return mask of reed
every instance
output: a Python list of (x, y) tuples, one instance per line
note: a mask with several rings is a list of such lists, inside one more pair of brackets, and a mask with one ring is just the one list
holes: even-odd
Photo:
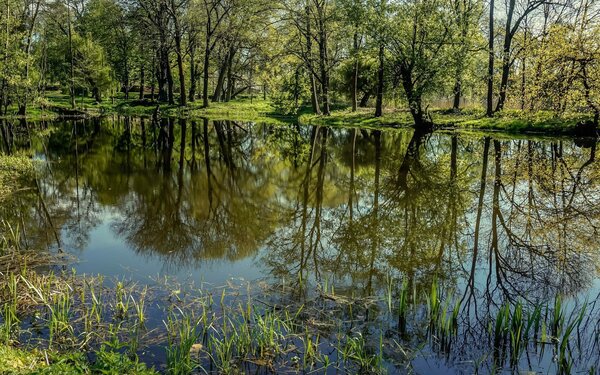
[(193, 345), (196, 344), (200, 336), (198, 327), (199, 321), (189, 314), (184, 313), (181, 309), (177, 308), (177, 311), (169, 314), (166, 322), (164, 322), (168, 333), (168, 346), (166, 349), (166, 354), (167, 370), (170, 375), (182, 375), (191, 373), (198, 365), (192, 357), (191, 352)]
[(361, 333), (353, 337), (349, 337), (346, 341), (341, 351), (342, 356), (345, 362), (350, 361), (358, 367), (357, 372), (360, 373), (379, 373), (383, 372), (382, 362), (383, 356), (383, 345), (381, 340), (378, 353), (374, 353), (368, 348), (364, 337)]
[(18, 280), (15, 274), (10, 273), (6, 281), (6, 287), (7, 295), (4, 299), (2, 311), (2, 317), (3, 323), (0, 330), (5, 345), (10, 345), (12, 341), (18, 334), (20, 322), (18, 315)]
[(400, 333), (406, 333), (407, 314), (408, 310), (408, 281), (405, 279), (402, 284), (399, 295), (398, 302), (398, 326)]
[[(393, 361), (411, 362), (423, 346), (414, 346), (414, 341), (422, 339), (417, 345), (426, 345), (450, 358), (469, 330), (475, 329), (462, 313), (468, 310), (452, 291), (442, 291), (436, 280), (418, 300), (405, 279), (396, 291), (389, 276), (383, 295), (358, 298), (342, 294), (334, 295), (335, 290), (328, 281), (310, 298), (299, 300), (292, 289), (289, 299), (279, 295), (257, 299), (249, 289), (240, 298), (240, 290), (229, 286), (214, 293), (204, 290), (191, 290), (172, 284), (165, 292), (151, 293), (149, 289), (120, 281), (106, 288), (102, 278), (83, 277), (67, 272), (43, 275), (24, 269), (0, 275), (2, 282), (2, 340), (13, 345), (22, 328), (20, 319), (27, 316), (39, 331), (49, 334), (38, 342), (54, 351), (103, 351), (125, 353), (134, 361), (150, 345), (164, 345), (167, 373), (184, 374), (202, 370), (207, 366), (221, 373), (247, 372), (262, 369), (269, 371), (299, 371), (319, 373), (333, 370), (349, 373), (380, 373)], [(557, 371), (566, 374), (575, 370), (574, 344), (584, 330), (582, 320), (589, 315), (585, 307), (568, 310), (559, 296), (547, 304), (505, 303), (485, 318), (488, 326), (476, 333), (483, 343), (488, 342), (489, 354), (483, 350), (473, 362), (478, 369), (486, 366), (516, 370), (522, 366), (525, 355), (543, 356), (544, 346), (554, 347)], [(399, 320), (398, 331), (388, 323), (396, 313)], [(538, 353), (528, 351), (539, 343), (542, 351)], [(393, 350), (387, 349), (387, 342), (396, 343)], [(161, 315), (148, 317), (150, 305), (153, 313)], [(325, 290), (330, 298), (322, 298)]]

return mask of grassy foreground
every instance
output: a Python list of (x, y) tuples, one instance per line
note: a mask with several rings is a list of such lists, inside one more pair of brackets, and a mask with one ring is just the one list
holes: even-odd
[[(0, 301), (0, 374), (152, 374), (158, 371), (168, 374), (216, 373), (223, 374), (259, 373), (324, 373), (328, 371), (345, 374), (383, 374), (403, 368), (411, 372), (411, 362), (422, 355), (424, 350), (434, 356), (454, 358), (454, 351), (474, 349), (474, 372), (484, 373), (493, 368), (522, 369), (531, 357), (563, 374), (577, 373), (582, 358), (589, 358), (599, 334), (586, 317), (594, 314), (593, 305), (586, 303), (574, 309), (567, 308), (559, 296), (548, 303), (507, 302), (495, 308), (484, 324), (470, 323), (459, 295), (450, 294), (434, 281), (429, 291), (414, 292), (407, 283), (389, 278), (382, 294), (363, 297), (336, 293), (333, 287), (322, 285), (316, 294), (299, 293), (303, 285), (277, 285), (278, 294), (259, 295), (229, 288), (223, 289), (220, 294), (208, 289), (191, 289), (168, 283), (154, 291), (118, 282), (113, 286), (103, 285), (101, 278), (66, 273), (45, 275), (21, 271), (1, 274)], [(159, 363), (154, 369), (144, 363), (147, 359), (155, 363)], [(160, 306), (159, 312), (151, 312), (151, 306)], [(468, 341), (473, 333), (477, 342)], [(548, 356), (555, 358), (551, 366)]]
[(84, 352), (61, 353), (47, 350), (41, 351), (35, 349), (25, 350), (12, 347), (4, 344), (0, 344), (0, 374), (19, 374), (74, 375), (101, 374), (122, 375), (151, 375), (158, 374), (155, 370), (149, 369), (143, 364), (122, 354), (102, 349), (95, 353), (96, 360), (90, 361)]

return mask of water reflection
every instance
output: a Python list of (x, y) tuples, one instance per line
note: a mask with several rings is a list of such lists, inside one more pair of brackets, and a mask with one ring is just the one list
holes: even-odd
[(150, 270), (173, 274), (184, 271), (205, 278), (207, 263), (215, 271), (210, 281), (221, 282), (230, 274), (243, 271), (252, 276), (266, 276), (291, 282), (327, 280), (354, 293), (371, 294), (389, 278), (404, 278), (415, 289), (427, 287), (433, 279), (461, 293), (465, 308), (484, 308), (507, 299), (541, 300), (558, 290), (569, 295), (590, 289), (597, 276), (600, 214), (599, 166), (595, 162), (596, 143), (585, 149), (566, 139), (518, 139), (437, 133), (425, 136), (404, 130), (367, 130), (315, 127), (282, 127), (226, 121), (124, 118), (117, 117), (66, 122), (25, 124), (1, 123), (3, 153), (33, 147), (39, 160), (39, 194), (25, 192), (1, 208), (3, 217), (25, 223), (30, 243), (39, 248), (59, 246), (78, 255), (91, 271), (101, 266), (102, 272), (124, 273), (120, 266), (150, 265)]

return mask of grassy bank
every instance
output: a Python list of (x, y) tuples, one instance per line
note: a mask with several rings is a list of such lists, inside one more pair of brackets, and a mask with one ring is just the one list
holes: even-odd
[[(259, 122), (271, 124), (287, 124), (297, 122), (306, 125), (335, 126), (351, 126), (365, 128), (398, 127), (409, 127), (413, 125), (413, 121), (408, 111), (387, 109), (382, 117), (374, 118), (372, 108), (359, 108), (356, 112), (352, 112), (347, 108), (336, 106), (329, 117), (310, 113), (310, 108), (302, 108), (297, 115), (289, 115), (281, 113), (270, 100), (241, 98), (227, 103), (211, 103), (207, 109), (203, 107), (201, 101), (191, 102), (185, 108), (177, 105), (162, 104), (158, 105), (161, 116), (191, 119), (209, 118), (215, 120), (230, 120)], [(428, 112), (437, 128), (467, 130), (498, 131), (510, 133), (532, 133), (554, 135), (573, 135), (578, 122), (591, 120), (591, 115), (584, 113), (566, 113), (559, 115), (549, 111), (527, 112), (516, 110), (507, 110), (490, 117), (486, 117), (483, 109), (466, 109), (456, 113), (445, 109), (433, 109)], [(95, 116), (113, 113), (130, 116), (152, 116), (156, 110), (157, 104), (148, 100), (125, 100), (122, 95), (96, 103), (92, 98), (82, 97), (77, 99), (75, 111), (71, 109), (69, 96), (56, 92), (50, 92), (38, 105), (29, 109), (27, 119), (35, 120), (53, 118), (60, 116)]]
[[(107, 98), (99, 103), (89, 97), (77, 97), (76, 102), (76, 108), (72, 109), (69, 96), (58, 92), (49, 92), (44, 99), (40, 100), (38, 104), (29, 108), (26, 118), (32, 120), (52, 119), (61, 116), (81, 117), (86, 116), (96, 116), (110, 114), (119, 114), (129, 116), (152, 116), (156, 110), (157, 104), (149, 100), (125, 100), (121, 93), (113, 98)], [(158, 105), (161, 116), (183, 118), (196, 118), (209, 117), (216, 120), (226, 120), (249, 121), (278, 124), (296, 121), (296, 117), (283, 114), (278, 112), (271, 101), (258, 98), (252, 99), (245, 97), (226, 103), (219, 102), (215, 103), (211, 102), (209, 108), (204, 108), (201, 101), (194, 101), (183, 107), (163, 103)], [(12, 113), (3, 118), (20, 118), (16, 114), (16, 108), (12, 108)]]
[[(567, 113), (560, 116), (548, 111), (542, 111), (533, 113), (508, 110), (490, 117), (486, 117), (484, 111), (480, 109), (472, 109), (455, 112), (440, 109), (429, 111), (435, 125), (440, 128), (455, 129), (501, 131), (512, 133), (568, 134), (572, 134), (578, 122), (592, 119), (590, 115), (582, 113)], [(382, 117), (373, 118), (373, 110), (369, 108), (362, 108), (355, 112), (344, 110), (333, 111), (330, 116), (325, 116), (310, 114), (300, 115), (299, 120), (302, 124), (328, 126), (352, 126), (374, 128), (390, 126), (399, 127), (408, 127), (413, 125), (412, 117), (408, 111), (386, 111)]]
[(61, 353), (55, 351), (31, 349), (27, 350), (15, 348), (4, 344), (0, 344), (0, 373), (19, 375), (23, 374), (66, 375), (108, 374), (121, 375), (150, 375), (159, 374), (153, 369), (149, 369), (142, 363), (122, 354), (103, 348), (93, 354), (96, 359), (90, 360), (86, 352), (80, 351)]

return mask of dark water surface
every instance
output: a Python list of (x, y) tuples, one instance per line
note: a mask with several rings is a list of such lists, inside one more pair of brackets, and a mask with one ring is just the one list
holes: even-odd
[[(434, 279), (447, 290), (452, 290), (475, 315), (505, 301), (545, 302), (560, 294), (568, 300), (596, 299), (599, 282), (600, 166), (596, 160), (596, 143), (557, 138), (540, 138), (441, 132), (419, 138), (410, 130), (363, 130), (347, 128), (276, 126), (228, 121), (165, 120), (156, 126), (148, 119), (112, 117), (102, 119), (28, 124), (32, 132), (41, 133), (30, 140), (21, 130), (5, 136), (2, 148), (5, 152), (29, 147), (35, 150), (41, 198), (24, 192), (0, 210), (5, 220), (24, 224), (30, 247), (55, 249), (59, 246), (79, 259), (74, 268), (81, 273), (97, 273), (149, 282), (150, 278), (164, 275), (221, 285), (229, 279), (307, 280), (315, 284), (335, 285), (338, 291), (361, 295), (377, 294), (391, 277), (407, 281), (414, 290), (427, 290)], [(445, 373), (445, 364), (416, 358), (416, 366), (429, 373)]]

